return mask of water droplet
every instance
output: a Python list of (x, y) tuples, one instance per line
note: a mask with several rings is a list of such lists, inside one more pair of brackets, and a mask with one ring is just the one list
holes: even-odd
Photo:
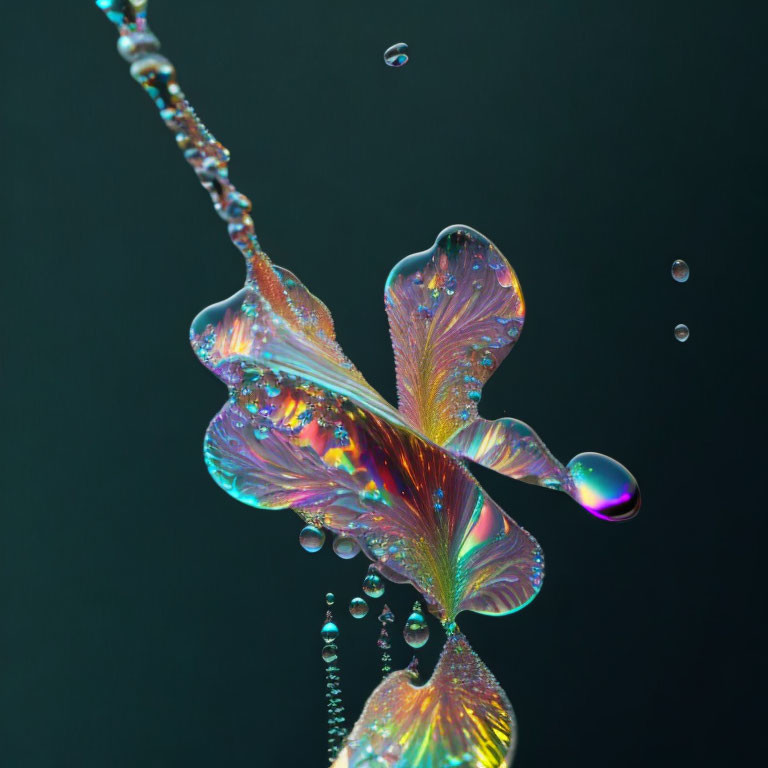
[(326, 603), (329, 606), (333, 605), (335, 601), (335, 596), (332, 592), (328, 592), (325, 597)]
[(384, 54), (384, 60), (388, 67), (401, 67), (407, 63), (409, 59), (408, 52), (408, 45), (405, 43), (397, 43), (387, 48)]
[(312, 553), (319, 551), (323, 546), (325, 539), (325, 533), (320, 529), (312, 525), (307, 525), (300, 531), (299, 542), (303, 549)]
[(690, 271), (688, 264), (684, 260), (678, 259), (673, 262), (671, 269), (671, 273), (674, 280), (679, 283), (684, 283), (689, 279)]
[(384, 625), (393, 623), (395, 618), (393, 613), (389, 607), (385, 604), (377, 620)]
[(227, 202), (220, 214), (228, 221), (238, 221), (247, 215), (251, 209), (251, 202), (246, 196), (239, 192), (229, 192)]
[(381, 630), (379, 638), (377, 641), (377, 647), (383, 650), (391, 649), (391, 644), (388, 633), (384, 625)]
[(369, 608), (368, 605), (364, 599), (359, 597), (354, 597), (349, 604), (349, 611), (352, 616), (357, 619), (363, 619), (368, 613)]
[(335, 538), (333, 544), (333, 550), (341, 559), (350, 559), (355, 557), (360, 551), (360, 546), (353, 538), (341, 535)]
[(688, 326), (684, 324), (677, 324), (674, 330), (674, 335), (677, 340), (681, 342), (684, 342), (688, 340), (690, 334)]
[(602, 454), (589, 452), (577, 455), (567, 465), (571, 482), (570, 495), (583, 507), (597, 517), (608, 520), (626, 520), (636, 516), (640, 506), (640, 493), (636, 480), (625, 467), (613, 459)]
[(153, 33), (147, 31), (141, 32), (137, 31), (129, 34), (120, 36), (118, 40), (117, 46), (119, 54), (127, 61), (132, 62), (148, 54), (157, 52), (160, 48), (160, 43)]
[(382, 578), (381, 577), (376, 570), (374, 566), (370, 566), (367, 574), (363, 581), (362, 588), (363, 592), (370, 597), (374, 598), (378, 598), (383, 595), (385, 590)]
[(413, 606), (412, 612), (406, 621), (403, 634), (406, 643), (413, 648), (419, 648), (426, 644), (429, 638), (429, 629), (422, 611), (420, 603), (416, 601)]
[(338, 648), (335, 644), (332, 643), (325, 645), (322, 651), (322, 658), (325, 662), (329, 664), (334, 661), (338, 659)]
[(337, 625), (326, 616), (327, 620), (323, 625), (321, 629), (321, 637), (326, 644), (331, 644), (338, 637), (339, 631)]

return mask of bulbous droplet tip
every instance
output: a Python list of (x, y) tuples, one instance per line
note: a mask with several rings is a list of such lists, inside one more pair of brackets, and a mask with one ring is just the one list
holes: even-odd
[(567, 465), (571, 481), (571, 497), (593, 515), (601, 519), (612, 521), (626, 521), (636, 516), (641, 506), (641, 494), (636, 480), (629, 470), (613, 459), (600, 453), (589, 452), (576, 455)]

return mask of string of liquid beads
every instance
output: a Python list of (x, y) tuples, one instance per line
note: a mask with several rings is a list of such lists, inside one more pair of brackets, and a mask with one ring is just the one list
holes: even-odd
[(324, 645), (321, 655), (326, 665), (326, 688), (327, 710), (328, 740), (328, 756), (330, 764), (336, 757), (347, 732), (345, 725), (344, 709), (342, 701), (340, 677), (340, 668), (338, 664), (338, 648), (335, 642), (339, 634), (339, 630), (333, 619), (332, 612), (328, 609), (320, 632)]

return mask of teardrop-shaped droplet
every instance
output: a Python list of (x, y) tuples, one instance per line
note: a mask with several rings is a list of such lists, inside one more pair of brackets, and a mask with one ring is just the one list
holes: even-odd
[(333, 605), (335, 601), (335, 596), (332, 592), (328, 592), (325, 596), (326, 604), (329, 606)]
[(684, 283), (689, 279), (690, 271), (688, 264), (684, 260), (678, 259), (673, 262), (671, 269), (671, 273), (674, 280), (679, 283)]
[(329, 643), (324, 646), (322, 652), (322, 658), (328, 665), (334, 661), (338, 658), (338, 647), (333, 643)]
[(319, 551), (323, 546), (325, 539), (325, 535), (324, 531), (312, 525), (307, 525), (300, 531), (299, 542), (303, 549), (312, 553)]
[(331, 620), (327, 620), (323, 625), (321, 629), (321, 637), (326, 644), (332, 643), (338, 636), (339, 632), (337, 625)]
[(385, 604), (377, 620), (384, 625), (394, 623), (394, 615), (390, 608)]
[(427, 624), (420, 605), (418, 601), (415, 602), (411, 613), (406, 621), (403, 634), (406, 643), (413, 648), (419, 648), (426, 644), (429, 638), (429, 628)]
[(362, 619), (367, 615), (369, 608), (367, 603), (363, 598), (355, 597), (350, 602), (349, 607), (349, 611), (352, 616), (357, 619)]
[(333, 550), (341, 559), (350, 559), (355, 557), (360, 551), (360, 546), (353, 538), (341, 535), (335, 538), (333, 544)]
[(684, 324), (679, 324), (675, 327), (674, 332), (675, 337), (679, 342), (684, 342), (688, 340), (690, 334), (688, 326)]
[(641, 501), (640, 492), (635, 478), (623, 465), (611, 458), (599, 453), (588, 452), (576, 455), (567, 465), (571, 481), (572, 490), (570, 494), (580, 505), (597, 517), (607, 520), (627, 520), (635, 516), (639, 510)]
[(383, 581), (373, 565), (371, 565), (366, 576), (363, 581), (362, 588), (363, 592), (368, 596), (374, 598), (378, 598), (382, 596), (385, 590)]
[(409, 59), (408, 52), (408, 44), (400, 42), (388, 47), (384, 53), (384, 60), (388, 67), (401, 67), (407, 63)]

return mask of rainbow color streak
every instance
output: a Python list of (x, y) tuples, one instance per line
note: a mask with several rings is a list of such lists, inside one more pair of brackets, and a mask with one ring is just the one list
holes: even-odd
[(520, 336), (526, 310), (516, 273), (495, 245), (470, 227), (453, 225), (439, 234), (432, 248), (400, 261), (386, 281), (385, 302), (396, 361), (399, 409), (392, 407), (363, 378), (336, 343), (332, 318), (327, 308), (289, 270), (273, 265), (257, 241), (248, 200), (229, 180), (229, 153), (202, 124), (180, 89), (173, 65), (159, 53), (159, 42), (147, 26), (146, 0), (96, 0), (119, 31), (118, 51), (131, 65), (131, 74), (151, 97), (247, 263), (244, 287), (230, 298), (203, 310), (193, 322), (189, 339), (200, 361), (227, 386), (230, 397), (207, 429), (204, 446), (205, 463), (217, 484), (239, 501), (261, 509), (292, 508), (310, 524), (353, 538), (383, 577), (412, 584), (450, 633), (431, 682), (416, 688), (406, 672), (393, 673), (377, 688), (339, 757), (338, 765), (455, 766), (508, 766), (514, 750), (514, 715), (502, 690), (454, 626), (461, 610), (501, 616), (520, 610), (538, 594), (543, 580), (543, 554), (536, 540), (486, 495), (463, 463), (467, 458), (513, 478), (566, 492), (593, 515), (607, 520), (629, 519), (639, 510), (640, 494), (634, 478), (622, 465), (600, 454), (581, 454), (563, 467), (529, 426), (511, 418), (485, 421), (476, 412), (483, 386)]

